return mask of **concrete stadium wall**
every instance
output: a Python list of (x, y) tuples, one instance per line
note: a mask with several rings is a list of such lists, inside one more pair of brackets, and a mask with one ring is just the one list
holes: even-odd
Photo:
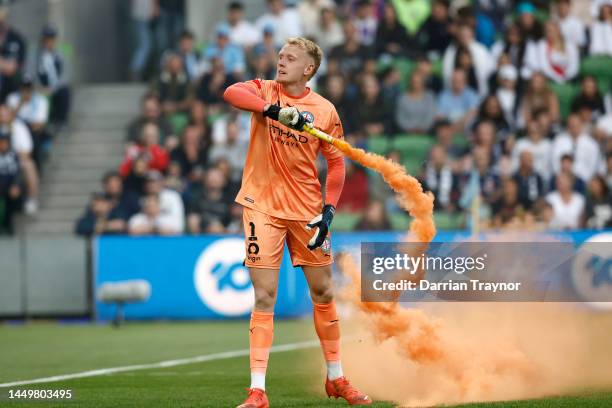
[(87, 241), (70, 235), (33, 236), (0, 239), (0, 317), (85, 315), (89, 313), (89, 280), (87, 264)]

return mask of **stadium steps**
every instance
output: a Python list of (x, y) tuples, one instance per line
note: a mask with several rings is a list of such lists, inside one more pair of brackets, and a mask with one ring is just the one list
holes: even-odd
[(92, 192), (101, 190), (101, 178), (106, 171), (118, 168), (123, 156), (125, 129), (130, 120), (137, 116), (139, 109), (139, 101), (145, 90), (145, 86), (128, 84), (101, 84), (97, 85), (85, 85), (75, 89), (70, 123), (68, 127), (54, 142), (50, 159), (45, 166), (44, 179), (41, 184), (40, 198), (41, 206), (39, 213), (27, 223), (28, 233), (72, 233), (77, 218), (83, 213)]

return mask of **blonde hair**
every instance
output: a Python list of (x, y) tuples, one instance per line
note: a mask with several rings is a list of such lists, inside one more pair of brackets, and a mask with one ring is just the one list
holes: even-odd
[(314, 62), (314, 68), (313, 72), (310, 77), (314, 76), (319, 68), (323, 57), (323, 52), (321, 48), (317, 44), (310, 40), (302, 37), (291, 37), (286, 40), (285, 44), (295, 46), (305, 51), (309, 56), (313, 58)]

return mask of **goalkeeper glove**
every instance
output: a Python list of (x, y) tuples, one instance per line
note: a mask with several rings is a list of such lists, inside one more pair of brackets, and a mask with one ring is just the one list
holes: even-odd
[(306, 121), (299, 111), (296, 107), (290, 107), (282, 108), (277, 105), (269, 105), (267, 109), (264, 110), (263, 115), (272, 119), (278, 121), (284, 125), (291, 128), (295, 130), (302, 131)]
[(306, 229), (309, 230), (315, 228), (315, 232), (307, 246), (311, 251), (321, 246), (328, 234), (335, 212), (335, 206), (328, 204), (323, 207), (322, 213), (318, 215), (314, 218), (307, 224)]

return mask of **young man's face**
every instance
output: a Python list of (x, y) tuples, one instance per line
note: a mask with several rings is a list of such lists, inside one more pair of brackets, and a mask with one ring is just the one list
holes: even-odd
[(305, 76), (309, 76), (313, 73), (314, 67), (314, 61), (305, 51), (298, 47), (286, 44), (280, 51), (277, 63), (277, 82), (283, 84), (294, 83), (302, 80)]

